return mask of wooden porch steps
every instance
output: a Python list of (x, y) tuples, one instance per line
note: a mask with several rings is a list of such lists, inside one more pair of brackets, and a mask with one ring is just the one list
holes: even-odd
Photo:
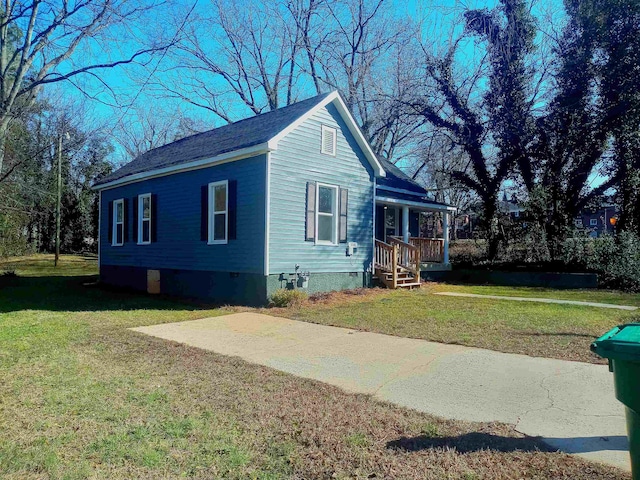
[[(396, 288), (402, 288), (411, 289), (422, 286), (420, 278), (416, 278), (412, 273), (405, 271), (404, 272), (399, 266), (396, 281)], [(393, 288), (393, 276), (392, 272), (377, 270), (374, 278), (376, 278), (384, 285), (388, 288)]]
[(410, 289), (420, 286), (420, 266), (419, 249), (415, 246), (392, 237), (389, 244), (378, 240), (375, 241), (375, 266), (374, 275), (382, 284), (391, 289), (403, 288)]

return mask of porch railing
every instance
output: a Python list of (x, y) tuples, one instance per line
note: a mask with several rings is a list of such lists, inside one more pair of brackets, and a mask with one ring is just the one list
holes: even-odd
[(419, 254), (420, 262), (425, 263), (444, 263), (444, 239), (434, 239), (415, 237), (411, 237), (408, 242), (419, 250)]
[(397, 246), (397, 251), (398, 265), (404, 269), (412, 273), (416, 276), (419, 276), (420, 268), (420, 253), (418, 247), (410, 243), (405, 242), (398, 237), (391, 236), (388, 237), (390, 245)]

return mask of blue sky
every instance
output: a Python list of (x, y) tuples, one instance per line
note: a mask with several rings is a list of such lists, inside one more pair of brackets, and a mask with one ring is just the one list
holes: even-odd
[[(176, 107), (175, 102), (165, 99), (160, 99), (148, 94), (149, 86), (140, 85), (140, 80), (149, 77), (156, 67), (155, 76), (161, 75), (160, 72), (172, 64), (171, 55), (161, 57), (157, 56), (144, 68), (130, 65), (102, 71), (101, 77), (109, 87), (109, 90), (91, 77), (78, 78), (74, 80), (94, 99), (90, 102), (97, 116), (108, 120), (117, 119), (127, 112), (127, 106), (140, 107), (154, 105), (162, 109), (172, 110)], [(492, 5), (494, 1), (483, 1), (463, 2), (452, 0), (428, 4), (420, 0), (410, 0), (406, 2), (394, 0), (394, 8), (398, 16), (408, 16), (414, 19), (421, 19), (429, 31), (439, 30), (443, 34), (441, 40), (446, 43), (447, 37), (446, 33), (450, 28), (454, 17), (453, 10), (458, 10), (464, 6), (477, 8)], [(162, 31), (165, 37), (171, 37), (177, 29), (177, 24), (194, 2), (187, 0), (177, 0), (175, 8), (168, 12), (173, 19), (173, 24), (164, 23), (162, 15), (157, 21), (162, 23)], [(125, 55), (136, 47), (132, 41), (119, 41), (116, 49), (104, 54), (95, 46), (79, 54), (83, 57), (90, 55), (98, 61)], [(182, 101), (181, 108), (185, 111), (211, 122), (214, 126), (222, 122), (202, 109), (186, 105)], [(68, 95), (87, 97), (70, 85), (66, 85), (56, 91), (56, 95), (63, 93)], [(208, 0), (198, 0), (194, 15), (207, 9)], [(147, 34), (142, 27), (139, 32), (133, 32), (134, 36), (143, 37)], [(129, 30), (128, 35), (133, 35)], [(152, 30), (158, 27), (152, 26)]]
[[(119, 121), (129, 122), (136, 109), (172, 112), (179, 110), (184, 114), (198, 120), (211, 129), (225, 122), (205, 110), (174, 99), (160, 98), (154, 95), (146, 79), (153, 83), (154, 79), (162, 76), (162, 72), (173, 65), (173, 58), (170, 54), (165, 56), (156, 56), (144, 67), (130, 65), (103, 71), (101, 77), (109, 89), (91, 77), (76, 78), (76, 82), (94, 99), (85, 102), (93, 117), (99, 122), (107, 126), (108, 130), (115, 128)], [(453, 28), (454, 36), (461, 33), (458, 16), (466, 8), (495, 7), (495, 0), (472, 0), (468, 1), (450, 0), (431, 2), (423, 0), (391, 0), (397, 17), (409, 17), (423, 26), (422, 35), (438, 45), (447, 45)], [(118, 39), (108, 44), (108, 51), (98, 45), (90, 45), (79, 55), (90, 56), (98, 61), (125, 55), (135, 47), (135, 41), (121, 39), (154, 36), (169, 38), (173, 36), (187, 13), (193, 6), (195, 0), (176, 0), (172, 8), (157, 12), (155, 16), (133, 30), (117, 32)], [(62, 95), (77, 100), (87, 97), (67, 83), (49, 91), (56, 96)], [(478, 46), (471, 40), (463, 44), (460, 55), (471, 59), (477, 52)], [(209, 10), (209, 0), (198, 0), (192, 16)], [(247, 115), (247, 110), (242, 108), (238, 102), (239, 107), (235, 115), (237, 120)], [(548, 3), (537, 3), (536, 9), (548, 4), (554, 0), (544, 0)], [(114, 161), (123, 155), (119, 148), (114, 156)]]

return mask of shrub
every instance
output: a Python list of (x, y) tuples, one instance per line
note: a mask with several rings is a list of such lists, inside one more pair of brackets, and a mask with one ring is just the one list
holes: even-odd
[(451, 262), (458, 264), (478, 264), (487, 260), (486, 246), (486, 242), (482, 240), (462, 239), (462, 240), (451, 241), (449, 253)]
[(599, 282), (602, 287), (619, 289), (630, 291), (640, 292), (640, 237), (631, 232), (620, 232), (617, 237), (607, 236), (595, 239), (587, 238), (571, 238), (564, 242), (562, 250), (562, 259), (565, 264), (582, 266), (599, 274)]
[(611, 288), (616, 288), (628, 291), (640, 292), (640, 237), (630, 232), (621, 232), (615, 240), (610, 237), (606, 237), (594, 245), (594, 252), (597, 262), (598, 269), (601, 274), (600, 278), (602, 285)]
[(306, 292), (301, 290), (293, 289), (279, 289), (272, 294), (270, 298), (269, 306), (274, 307), (282, 307), (299, 306), (306, 300), (308, 296)]

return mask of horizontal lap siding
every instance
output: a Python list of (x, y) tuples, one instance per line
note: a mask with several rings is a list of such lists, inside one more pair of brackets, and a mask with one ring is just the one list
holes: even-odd
[[(264, 233), (264, 216), (266, 155), (254, 157), (207, 168), (160, 177), (108, 190), (102, 191), (100, 245), (100, 260), (102, 265), (116, 265), (183, 270), (195, 270), (254, 273), (263, 273)], [(209, 245), (201, 239), (201, 186), (220, 180), (237, 180), (237, 235), (235, 240), (229, 240), (227, 245)], [(132, 213), (131, 206), (134, 196), (150, 192), (157, 195), (157, 218), (151, 221), (157, 221), (157, 241), (149, 245), (137, 245), (137, 239), (133, 239)], [(129, 241), (120, 247), (110, 246), (108, 234), (108, 203), (119, 198), (129, 198), (128, 218)]]
[[(333, 105), (318, 112), (279, 142), (278, 149), (271, 154), (270, 178), (270, 214), (269, 273), (293, 272), (296, 262), (304, 271), (319, 272), (362, 272), (368, 268), (372, 257), (373, 215), (373, 174), (370, 166)], [(358, 242), (357, 253), (352, 257), (345, 256), (346, 244), (342, 243), (336, 246), (318, 245), (305, 240), (306, 183), (310, 181), (338, 185), (349, 190), (348, 207), (348, 242)], [(337, 153), (335, 157), (321, 153), (321, 125), (337, 127)]]

